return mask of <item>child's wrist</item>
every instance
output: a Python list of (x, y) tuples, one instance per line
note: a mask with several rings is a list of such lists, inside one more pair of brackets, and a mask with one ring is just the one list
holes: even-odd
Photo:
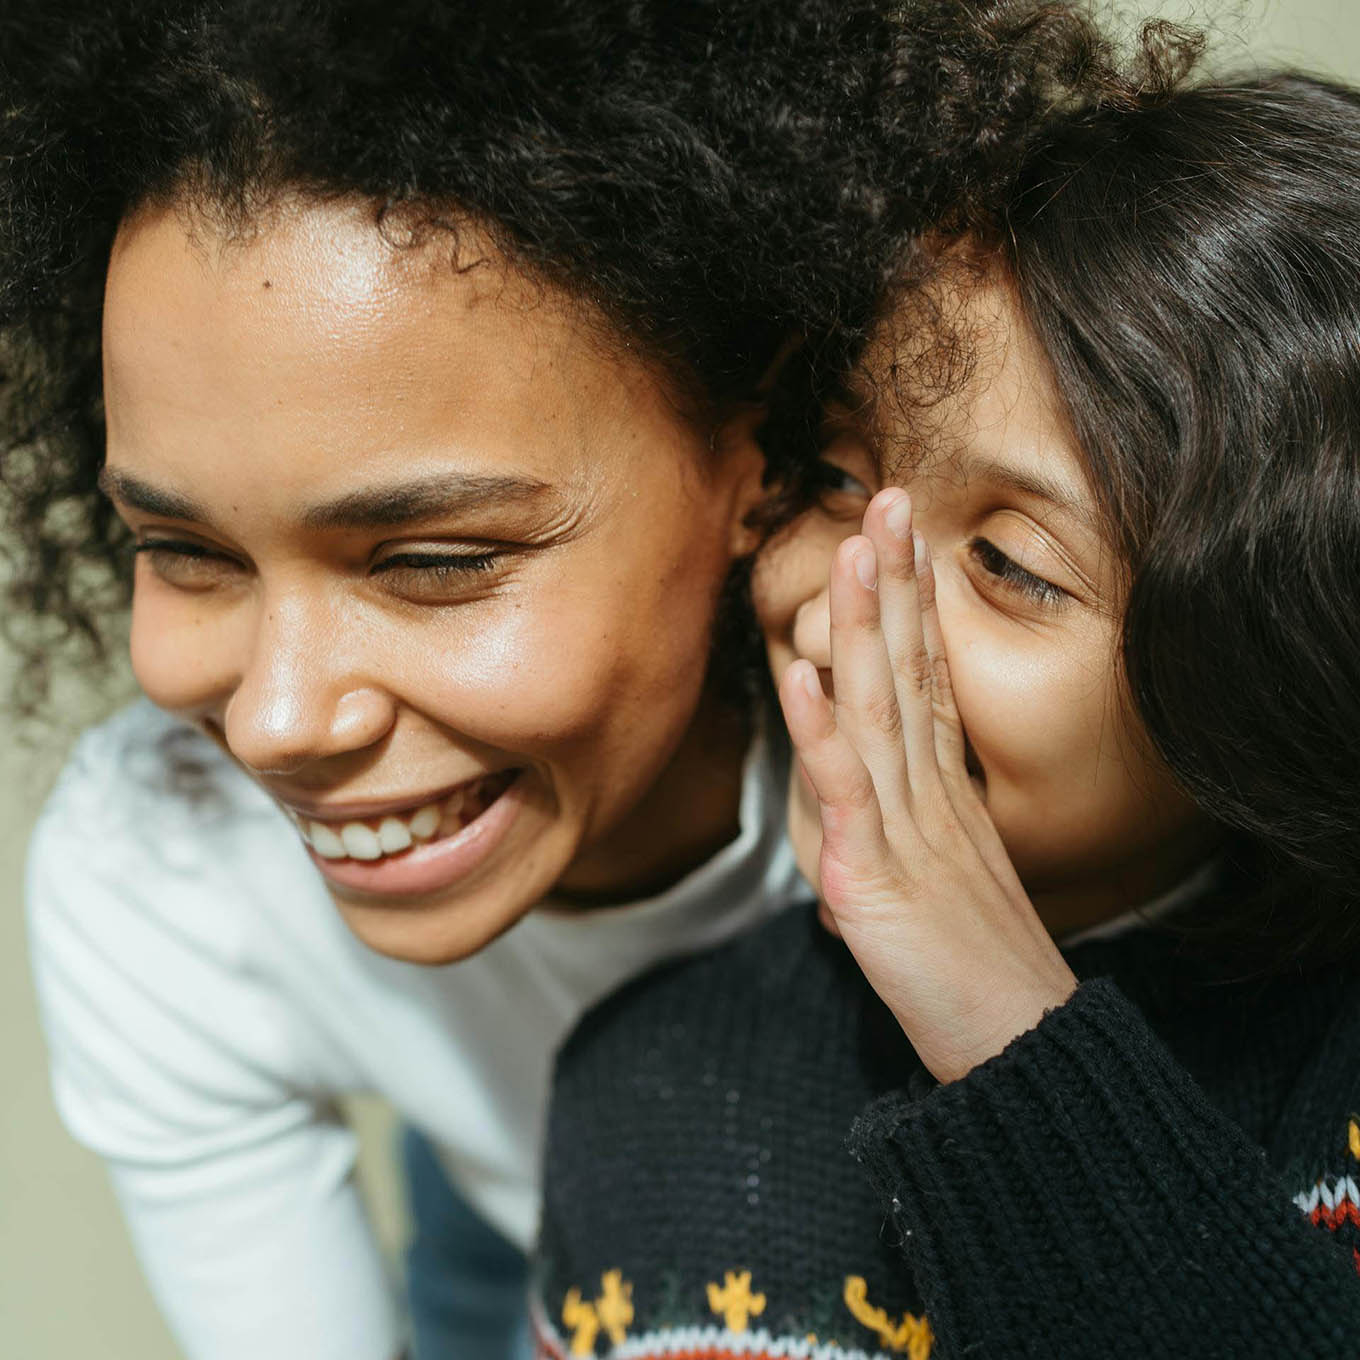
[(929, 1026), (923, 1026), (916, 1016), (897, 1013), (897, 1019), (930, 1072), (942, 1085), (962, 1079), (977, 1067), (995, 1057), (1018, 1038), (1036, 1028), (1047, 1013), (1069, 1002), (1079, 983), (1061, 959), (1061, 966), (1018, 987), (1013, 979), (975, 978), (965, 1001), (961, 998), (948, 1015), (938, 1015)]

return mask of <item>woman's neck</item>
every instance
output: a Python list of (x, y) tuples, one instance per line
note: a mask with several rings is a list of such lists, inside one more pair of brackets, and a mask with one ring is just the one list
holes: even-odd
[(575, 860), (551, 893), (555, 904), (596, 907), (626, 904), (662, 893), (738, 837), (744, 764), (752, 733), (752, 718), (716, 696), (707, 693), (680, 745), (653, 785), (619, 825)]

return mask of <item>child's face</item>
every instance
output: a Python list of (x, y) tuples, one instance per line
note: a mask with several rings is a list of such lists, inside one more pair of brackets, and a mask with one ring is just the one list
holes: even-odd
[[(867, 500), (880, 485), (902, 485), (913, 497), (916, 527), (930, 545), (938, 581), (938, 601), (951, 675), (971, 751), (970, 767), (1016, 868), (1050, 930), (1060, 931), (1098, 920), (1173, 885), (1205, 851), (1197, 814), (1141, 740), (1116, 669), (1124, 579), (1103, 533), (1077, 451), (1058, 412), (1039, 353), (999, 287), (970, 293), (959, 321), (983, 342), (976, 373), (962, 391), (915, 413), (889, 393), (883, 355), (866, 363), (883, 392), (871, 421), (834, 423), (825, 457), (840, 485), (773, 543), (759, 562), (754, 591), (776, 679), (795, 658), (812, 660), (830, 685), (827, 580), (833, 552), (844, 536), (857, 531)], [(812, 792), (796, 769), (791, 788), (790, 828), (801, 869), (815, 886), (822, 833)], [(902, 459), (910, 435), (925, 443), (924, 456)]]
[(662, 812), (676, 773), (727, 761), (736, 790), (742, 751), (700, 731), (712, 621), (749, 501), (759, 494), (760, 451), (740, 439), (715, 451), (644, 362), (608, 352), (567, 303), (495, 261), (459, 273), (446, 235), (416, 249), (393, 249), (364, 208), (345, 203), (287, 208), (247, 239), (226, 244), (171, 210), (144, 214), (121, 232), (110, 266), (105, 317), (106, 487), (139, 541), (131, 636), (134, 671), (153, 701), (207, 728), (297, 819), (339, 908), (360, 939), (385, 953), (422, 962), (450, 961), (483, 946), (558, 885), (581, 894), (627, 894), (636, 878), (672, 869), (695, 825)]

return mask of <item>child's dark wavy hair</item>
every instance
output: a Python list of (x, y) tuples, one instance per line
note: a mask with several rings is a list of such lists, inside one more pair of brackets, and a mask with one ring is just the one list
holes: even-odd
[[(860, 340), (887, 262), (914, 230), (997, 174), (1009, 130), (1031, 116), (1054, 59), (1036, 33), (1035, 4), (946, 0), (431, 0), (52, 0), (0, 10), (0, 483), (10, 638), (26, 661), (18, 698), (31, 709), (47, 691), (51, 658), (75, 645), (96, 661), (128, 595), (129, 560), (122, 528), (94, 487), (103, 447), (99, 360), (101, 285), (117, 224), (143, 201), (183, 197), (230, 231), (280, 191), (361, 196), (402, 223), (452, 231), (471, 225), (513, 264), (576, 297), (611, 338), (659, 361), (683, 396), (711, 418), (753, 389), (781, 349), (798, 348), (776, 392), (775, 461), (787, 475), (805, 457), (825, 389)], [(896, 193), (881, 194), (886, 159)]]
[(1198, 805), (1228, 831), (1232, 884), (1219, 925), (1256, 969), (1356, 958), (1360, 951), (1360, 263), (1360, 92), (1296, 73), (1193, 87), (1174, 60), (1139, 84), (1104, 84), (1089, 102), (1043, 120), (993, 223), (992, 245), (1047, 360), (1130, 580), (1122, 654), (1131, 699), (1157, 750)]

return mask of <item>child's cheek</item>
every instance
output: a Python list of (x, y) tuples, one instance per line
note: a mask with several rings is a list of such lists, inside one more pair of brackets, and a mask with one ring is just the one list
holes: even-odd
[(1009, 851), (1017, 860), (1026, 859), (1034, 840), (1049, 842), (1063, 814), (1078, 806), (1090, 785), (1099, 750), (1104, 685), (1075, 663), (1069, 649), (1002, 620), (1003, 628), (975, 628), (967, 641), (950, 646), (951, 674), (964, 727), (981, 775), (987, 806)]

